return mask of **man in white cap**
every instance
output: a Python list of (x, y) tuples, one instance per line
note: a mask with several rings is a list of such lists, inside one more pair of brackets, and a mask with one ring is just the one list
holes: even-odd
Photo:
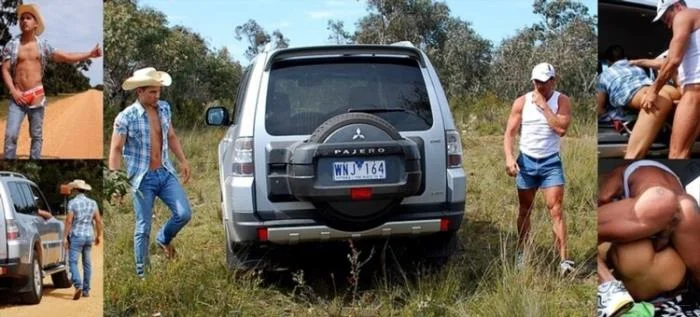
[(170, 149), (178, 160), (184, 183), (188, 181), (190, 174), (190, 168), (179, 140), (172, 125), (170, 105), (166, 102), (159, 99), (162, 86), (169, 86), (172, 80), (169, 74), (150, 67), (137, 70), (121, 85), (124, 90), (136, 90), (137, 100), (117, 115), (114, 122), (109, 157), (109, 170), (114, 171), (120, 169), (120, 156), (123, 156), (132, 188), (135, 213), (134, 249), (137, 275), (143, 279), (145, 275), (145, 267), (148, 263), (148, 247), (150, 236), (153, 203), (157, 195), (170, 209), (172, 216), (156, 235), (156, 242), (165, 252), (168, 258), (175, 256), (175, 250), (171, 243), (174, 237), (191, 219), (191, 209), (186, 195), (168, 155)]
[[(514, 101), (508, 121), (504, 137), (504, 148), (507, 174), (512, 177), (516, 177), (516, 182), (519, 202), (518, 229), (518, 265), (522, 266), (524, 262), (523, 249), (529, 233), (531, 211), (537, 190), (542, 189), (548, 210), (552, 220), (556, 246), (560, 256), (560, 272), (565, 274), (573, 270), (574, 262), (567, 258), (566, 237), (566, 225), (563, 211), (564, 175), (560, 154), (560, 137), (565, 134), (571, 121), (571, 108), (569, 98), (554, 90), (556, 75), (554, 67), (548, 63), (540, 63), (533, 68), (531, 79), (534, 87), (532, 91), (519, 97)], [(512, 147), (519, 127), (521, 132), (519, 157), (515, 157)]]
[(44, 39), (38, 37), (44, 30), (44, 22), (36, 4), (27, 4), (19, 6), (17, 12), (21, 33), (6, 44), (2, 51), (2, 74), (3, 80), (11, 95), (7, 117), (4, 145), (4, 159), (16, 159), (17, 140), (21, 124), (25, 115), (29, 118), (29, 131), (31, 136), (30, 159), (40, 159), (42, 146), (42, 127), (46, 100), (42, 83), (45, 68), (49, 60), (65, 63), (74, 63), (102, 56), (101, 49), (96, 45), (91, 51), (83, 53), (68, 53), (56, 50)]
[(657, 95), (666, 83), (676, 72), (682, 88), (682, 96), (676, 109), (670, 143), (669, 158), (674, 159), (689, 158), (692, 145), (700, 132), (699, 120), (700, 116), (700, 33), (700, 10), (688, 8), (684, 0), (657, 0), (657, 14), (653, 21), (655, 22), (661, 20), (672, 30), (673, 36), (669, 46), (668, 55), (658, 74), (650, 90), (646, 95), (643, 101), (643, 108), (653, 110), (658, 108), (658, 102)]
[[(83, 180), (77, 179), (68, 184), (74, 197), (68, 202), (67, 209), (67, 216), (65, 220), (64, 244), (69, 250), (69, 267), (71, 275), (71, 280), (75, 288), (74, 300), (78, 299), (82, 296), (89, 297), (91, 274), (91, 260), (90, 255), (92, 243), (99, 246), (102, 229), (102, 222), (96, 201), (87, 197), (85, 193), (93, 188)], [(82, 255), (83, 273), (82, 280), (78, 269), (78, 258)], [(96, 232), (93, 234), (93, 225)]]

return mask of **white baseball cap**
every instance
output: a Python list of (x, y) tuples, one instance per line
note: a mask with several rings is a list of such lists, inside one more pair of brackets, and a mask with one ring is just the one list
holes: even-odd
[(533, 68), (532, 73), (531, 80), (537, 80), (543, 82), (545, 82), (552, 78), (556, 76), (555, 69), (551, 64), (545, 62), (537, 65)]
[(657, 14), (655, 18), (654, 18), (652, 22), (655, 22), (659, 20), (670, 7), (679, 2), (679, 0), (658, 0), (657, 3)]

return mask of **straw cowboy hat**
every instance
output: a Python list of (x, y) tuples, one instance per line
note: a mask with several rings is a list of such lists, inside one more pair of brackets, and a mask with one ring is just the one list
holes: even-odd
[(37, 4), (25, 4), (19, 6), (17, 10), (17, 16), (19, 20), (21, 18), (22, 14), (27, 13), (31, 14), (33, 16), (37, 23), (36, 35), (42, 34), (44, 30), (44, 22), (43, 18), (40, 13)]
[(133, 76), (125, 80), (121, 87), (125, 90), (130, 90), (141, 87), (156, 86), (169, 86), (172, 82), (171, 76), (167, 73), (162, 71), (158, 71), (152, 67), (148, 67), (146, 68), (139, 69), (134, 72)]
[(79, 179), (77, 179), (67, 184), (72, 188), (76, 188), (90, 191), (91, 189), (92, 191), (92, 187), (83, 180)]

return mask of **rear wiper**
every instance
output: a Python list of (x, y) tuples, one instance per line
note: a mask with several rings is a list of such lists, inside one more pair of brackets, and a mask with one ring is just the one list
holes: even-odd
[(420, 115), (415, 111), (403, 108), (390, 108), (386, 107), (382, 108), (372, 108), (366, 107), (368, 108), (350, 108), (346, 111), (349, 113), (354, 112), (377, 113), (392, 112), (405, 112), (413, 115), (420, 118), (427, 126), (431, 126), (431, 125), (426, 118)]

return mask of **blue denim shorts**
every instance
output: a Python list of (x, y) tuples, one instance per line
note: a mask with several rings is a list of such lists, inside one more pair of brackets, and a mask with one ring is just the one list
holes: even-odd
[(564, 185), (565, 181), (561, 159), (559, 153), (556, 153), (546, 157), (537, 159), (521, 153), (516, 160), (520, 170), (516, 177), (516, 184), (518, 189), (523, 189), (544, 188)]

